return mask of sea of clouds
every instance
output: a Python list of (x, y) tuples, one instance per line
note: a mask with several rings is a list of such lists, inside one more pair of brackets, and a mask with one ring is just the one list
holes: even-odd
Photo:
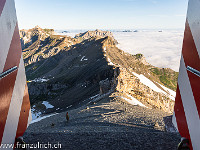
[[(114, 38), (118, 41), (118, 48), (122, 49), (122, 50), (131, 54), (136, 54), (140, 53), (144, 54), (145, 57), (147, 61), (148, 62), (153, 65), (157, 67), (166, 68), (170, 68), (178, 72), (179, 68), (181, 53), (183, 40), (184, 30), (164, 30), (160, 33), (159, 30), (138, 30), (138, 32), (131, 32), (113, 31)], [(75, 31), (77, 32), (64, 33), (73, 37), (79, 32)]]
[(142, 30), (144, 31), (132, 32), (113, 32), (115, 39), (119, 42), (118, 47), (128, 53), (132, 54), (143, 53), (146, 58), (147, 62), (157, 67), (168, 68), (170, 68), (176, 71), (179, 71), (180, 58), (181, 54), (183, 39), (184, 31), (182, 30), (168, 30), (160, 32), (153, 30)]

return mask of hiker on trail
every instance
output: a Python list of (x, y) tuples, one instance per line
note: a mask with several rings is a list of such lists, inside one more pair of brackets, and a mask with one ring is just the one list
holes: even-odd
[(68, 111), (66, 114), (66, 119), (68, 123), (69, 120), (69, 116)]

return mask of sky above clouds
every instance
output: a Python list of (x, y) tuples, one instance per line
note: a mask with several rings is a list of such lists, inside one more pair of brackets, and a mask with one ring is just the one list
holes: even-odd
[(52, 28), (60, 30), (65, 29), (131, 29), (177, 29), (184, 28), (186, 16), (187, 6), (188, 0), (15, 0), (17, 13), (19, 24), (20, 29), (26, 29), (31, 28), (37, 25), (41, 26), (43, 28)]

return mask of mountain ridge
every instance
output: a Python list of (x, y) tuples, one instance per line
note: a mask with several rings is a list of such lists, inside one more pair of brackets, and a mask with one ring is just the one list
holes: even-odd
[[(40, 32), (36, 32), (36, 34), (28, 34), (33, 36), (32, 44), (24, 47), (23, 53), (26, 69), (27, 77), (29, 81), (28, 85), (31, 99), (31, 104), (41, 112), (45, 114), (46, 113), (54, 112), (58, 110), (63, 111), (68, 105), (76, 105), (85, 99), (98, 94), (104, 94), (112, 89), (118, 91), (118, 96), (123, 97), (130, 95), (151, 108), (160, 109), (167, 112), (172, 112), (174, 103), (173, 96), (169, 91), (161, 86), (168, 85), (160, 79), (160, 77), (170, 81), (169, 85), (172, 85), (171, 80), (165, 77), (172, 77), (175, 83), (176, 77), (176, 73), (170, 69), (161, 69), (148, 64), (142, 54), (131, 55), (117, 48), (115, 39), (109, 36), (103, 37), (99, 37), (93, 36), (83, 40), (66, 36), (50, 34), (39, 27)], [(48, 100), (54, 107), (54, 108), (46, 110), (42, 103), (43, 100)], [(142, 84), (140, 76), (148, 82), (149, 78), (152, 82), (148, 85)], [(150, 89), (152, 85), (161, 90)], [(38, 31), (38, 26), (36, 29), (32, 29), (32, 31)], [(24, 35), (20, 38), (24, 41)], [(22, 31), (21, 35), (26, 31)], [(43, 80), (44, 82), (39, 82)]]
[[(163, 78), (172, 82), (171, 78), (175, 80), (177, 73), (169, 69), (157, 68), (146, 62), (145, 57), (141, 54), (131, 55), (117, 48), (115, 39), (109, 36), (103, 37), (93, 37), (83, 40), (72, 38), (67, 36), (53, 35), (46, 36), (44, 30), (43, 41), (39, 38), (29, 46), (23, 49), (23, 54), (26, 67), (25, 67), (28, 80), (29, 93), (32, 107), (33, 121), (25, 132), (24, 137), (25, 142), (30, 143), (43, 143), (51, 141), (52, 143), (59, 142), (63, 149), (136, 149), (140, 150), (147, 149), (176, 149), (181, 136), (176, 131), (171, 122), (171, 117), (174, 105), (175, 92), (164, 86), (166, 84), (159, 78)], [(66, 112), (69, 116), (69, 121), (66, 122)], [(40, 32), (37, 37), (41, 37)]]

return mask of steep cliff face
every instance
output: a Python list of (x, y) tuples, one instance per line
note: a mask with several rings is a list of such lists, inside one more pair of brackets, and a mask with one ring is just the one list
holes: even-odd
[[(23, 39), (29, 39), (29, 35), (34, 35), (30, 31), (34, 32), (37, 31), (37, 39), (31, 38), (23, 50), (23, 54), (25, 62), (27, 77), (29, 81), (28, 86), (32, 105), (42, 105), (41, 101), (49, 101), (54, 107), (47, 110), (43, 110), (42, 107), (36, 107), (43, 113), (47, 113), (65, 109), (70, 105), (74, 106), (85, 101), (89, 101), (95, 97), (99, 99), (103, 97), (103, 95), (115, 93), (115, 96), (132, 103), (135, 99), (146, 107), (153, 109), (160, 109), (167, 112), (172, 112), (174, 103), (174, 96), (172, 91), (164, 86), (170, 87), (171, 83), (167, 84), (161, 80), (163, 72), (155, 73), (155, 69), (160, 70), (164, 69), (157, 68), (147, 63), (143, 55), (141, 54), (131, 55), (117, 48), (115, 38), (107, 36), (108, 32), (104, 32), (96, 30), (89, 34), (83, 34), (76, 37), (85, 37), (81, 40), (65, 36), (47, 34), (45, 30), (36, 28), (27, 31), (23, 31), (20, 33), (24, 35)], [(176, 74), (174, 71), (165, 69), (164, 68), (165, 74)], [(175, 80), (175, 75), (168, 79), (171, 80)]]
[[(141, 102), (146, 106), (150, 108), (155, 108), (160, 109), (166, 112), (173, 112), (175, 95), (175, 92), (165, 87), (164, 84), (160, 78), (154, 74), (151, 70), (153, 68), (157, 68), (147, 63), (143, 55), (142, 54), (132, 55), (129, 54), (122, 51), (117, 48), (112, 38), (107, 38), (103, 43), (104, 55), (107, 59), (108, 63), (116, 68), (116, 75), (113, 80), (117, 91), (118, 91), (120, 96), (124, 96), (127, 97), (127, 95), (135, 98)], [(175, 72), (169, 69), (170, 71), (175, 73)]]
[[(160, 89), (159, 93), (157, 90), (151, 89), (148, 85), (141, 82), (139, 78), (132, 73), (130, 73), (124, 68), (120, 68), (120, 73), (116, 80), (118, 81), (117, 84), (116, 90), (119, 91), (119, 95), (124, 96), (128, 98), (127, 95), (129, 95), (135, 98), (141, 102), (147, 107), (153, 109), (157, 108), (166, 112), (173, 112), (174, 104), (174, 100), (170, 99), (174, 96), (169, 95), (171, 94), (170, 93), (161, 89)], [(152, 84), (157, 85), (152, 82)]]

